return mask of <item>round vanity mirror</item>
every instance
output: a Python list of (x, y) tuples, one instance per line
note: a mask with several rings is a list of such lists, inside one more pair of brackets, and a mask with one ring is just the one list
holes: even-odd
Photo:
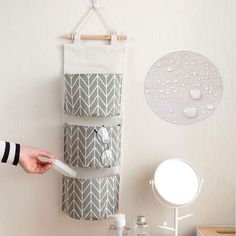
[(156, 191), (155, 191), (158, 198), (162, 203), (170, 207), (181, 207), (191, 203), (191, 202), (195, 200), (198, 195), (200, 191), (200, 187), (201, 183), (200, 179), (195, 169), (191, 165), (184, 161), (177, 159), (170, 159), (161, 163), (157, 168), (155, 172), (154, 177), (153, 183)]

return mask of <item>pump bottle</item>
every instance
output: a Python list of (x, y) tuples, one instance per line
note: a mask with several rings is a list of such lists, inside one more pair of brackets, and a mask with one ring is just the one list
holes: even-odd
[(136, 221), (133, 225), (133, 228), (134, 236), (149, 236), (149, 226), (146, 221), (144, 216), (137, 216), (137, 220)]
[(130, 236), (131, 230), (130, 228), (126, 227), (126, 223), (125, 216), (124, 214), (116, 214), (112, 217), (114, 220), (114, 224), (110, 226), (109, 231), (109, 235), (112, 236)]

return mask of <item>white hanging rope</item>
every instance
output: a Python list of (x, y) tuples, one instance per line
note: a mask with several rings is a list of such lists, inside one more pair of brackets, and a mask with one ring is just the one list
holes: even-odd
[(94, 8), (91, 8), (82, 20), (76, 27), (74, 31), (74, 34), (79, 33), (82, 29), (84, 26), (88, 21), (90, 19), (94, 12)]
[(113, 32), (114, 33), (117, 35), (118, 35), (118, 33), (115, 26), (113, 24), (110, 19), (104, 12), (102, 9), (98, 8), (97, 11), (97, 12), (101, 18), (105, 23), (106, 25), (110, 25), (110, 28)]
[(92, 0), (92, 6), (91, 8), (82, 20), (77, 26), (74, 31), (74, 34), (79, 34), (82, 29), (91, 17), (92, 16), (95, 11), (103, 22), (106, 27), (111, 30), (114, 34), (118, 35), (118, 33), (115, 27), (108, 16), (104, 13), (104, 11), (100, 8), (100, 4), (99, 0)]

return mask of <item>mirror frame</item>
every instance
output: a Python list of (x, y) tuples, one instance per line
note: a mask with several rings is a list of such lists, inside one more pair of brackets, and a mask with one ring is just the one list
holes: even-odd
[[(201, 179), (196, 169), (190, 164), (186, 161), (182, 159), (175, 158), (171, 158), (163, 161), (158, 165), (155, 171), (153, 179), (153, 191), (157, 199), (164, 205), (168, 207), (174, 208), (178, 208), (183, 207), (189, 205), (194, 201), (195, 201), (201, 191), (203, 180), (204, 179)], [(155, 183), (155, 176), (158, 171), (158, 170), (162, 164), (168, 162), (168, 161), (172, 161), (175, 160), (183, 162), (191, 167), (196, 174), (196, 175), (198, 179), (198, 188), (195, 195), (194, 196), (190, 201), (183, 204), (176, 204), (168, 201), (159, 193)]]

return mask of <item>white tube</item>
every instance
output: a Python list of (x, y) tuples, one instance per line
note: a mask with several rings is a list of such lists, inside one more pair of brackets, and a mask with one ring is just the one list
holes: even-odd
[(76, 178), (77, 172), (75, 171), (67, 165), (61, 161), (60, 161), (56, 159), (54, 159), (53, 162), (54, 165), (53, 166), (54, 169), (64, 175), (70, 177), (74, 178), (75, 176)]

